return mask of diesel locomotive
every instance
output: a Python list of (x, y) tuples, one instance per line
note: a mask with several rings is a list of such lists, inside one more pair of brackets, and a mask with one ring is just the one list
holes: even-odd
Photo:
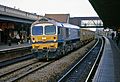
[(77, 49), (78, 48), (85, 43), (93, 39), (94, 39), (94, 33), (92, 31), (86, 32), (86, 30), (80, 29), (80, 27), (66, 23), (57, 22), (57, 21), (47, 18), (44, 17), (34, 22), (31, 26), (31, 35), (32, 47), (32, 51), (36, 58), (39, 59), (45, 59), (49, 60), (47, 59), (59, 58), (59, 57), (64, 55), (70, 51), (74, 49)]

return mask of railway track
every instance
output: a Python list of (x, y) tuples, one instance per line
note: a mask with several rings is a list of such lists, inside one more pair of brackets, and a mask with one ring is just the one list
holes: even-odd
[(8, 46), (8, 49), (1, 49), (0, 52), (0, 62), (12, 59), (22, 56), (24, 56), (30, 53), (31, 51), (31, 46), (20, 46), (18, 47), (9, 48)]
[(15, 69), (2, 74), (0, 74), (0, 82), (15, 82), (15, 81), (20, 79), (21, 78), (26, 76), (31, 73), (44, 67), (48, 65), (54, 61), (46, 62), (41, 62), (36, 60), (36, 61), (33, 62), (28, 64)]
[(3, 61), (0, 62), (0, 68), (2, 68), (9, 65), (19, 62), (29, 59), (34, 58), (34, 55), (32, 54), (29, 54), (19, 57), (14, 58)]
[(18, 52), (18, 53), (22, 51), (22, 52), (25, 51), (29, 51), (31, 48), (31, 46), (27, 46), (29, 47), (18, 47), (5, 49), (0, 50), (0, 54), (4, 54), (11, 53)]
[[(2, 70), (2, 71), (0, 70), (0, 78), (5, 76), (5, 75), (7, 75), (11, 73), (17, 71), (23, 68), (30, 66), (30, 65), (35, 64), (36, 62), (38, 62), (37, 60), (34, 59), (28, 60), (28, 61), (23, 61), (23, 62), (17, 63), (17, 65), (15, 65), (15, 67), (12, 67), (12, 69), (9, 68), (9, 69), (7, 69), (7, 71)], [(1, 69), (6, 69), (5, 67)], [(21, 63), (25, 63), (21, 65)], [(27, 64), (26, 62), (28, 62)], [(20, 65), (19, 65), (20, 64)], [(18, 65), (18, 66), (17, 66)], [(13, 69), (14, 68), (14, 69)]]
[(96, 60), (99, 56), (103, 48), (103, 40), (99, 39), (98, 40), (91, 50), (81, 59), (69, 70), (60, 78), (59, 77), (58, 82), (85, 82), (86, 79), (88, 75), (92, 68), (92, 67), (94, 64)]
[[(22, 78), (23, 77), (24, 77), (29, 74), (42, 68), (48, 65), (54, 61), (46, 62), (42, 62), (34, 61), (34, 62), (27, 64), (24, 65), (18, 68), (16, 68), (7, 72), (1, 73), (0, 74), (0, 82), (13, 82)], [(97, 44), (96, 43), (96, 45), (97, 45)]]
[(101, 46), (101, 48), (95, 61), (86, 79), (85, 82), (92, 82), (92, 80), (94, 76), (100, 61), (101, 57), (102, 57), (102, 53), (104, 49), (105, 39), (103, 37), (103, 42)]

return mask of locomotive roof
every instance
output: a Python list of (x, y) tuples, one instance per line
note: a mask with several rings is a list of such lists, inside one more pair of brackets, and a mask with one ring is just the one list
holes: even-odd
[(69, 28), (73, 28), (80, 29), (80, 27), (78, 26), (67, 23), (57, 23), (57, 26)]

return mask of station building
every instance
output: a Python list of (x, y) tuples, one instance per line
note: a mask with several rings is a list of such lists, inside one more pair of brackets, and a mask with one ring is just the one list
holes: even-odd
[(40, 15), (34, 14), (36, 13), (31, 13), (27, 12), (17, 9), (1, 5), (0, 6), (0, 44), (7, 44), (9, 40), (10, 41), (13, 43), (15, 43), (17, 41), (16, 37), (18, 33), (21, 40), (22, 39), (21, 41), (23, 42), (27, 42), (27, 40), (30, 34), (30, 27), (32, 23), (33, 22), (37, 20), (39, 16)]

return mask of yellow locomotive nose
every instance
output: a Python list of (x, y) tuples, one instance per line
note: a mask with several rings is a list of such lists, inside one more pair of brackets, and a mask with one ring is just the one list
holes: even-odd
[(46, 42), (46, 37), (44, 35), (42, 38), (43, 43), (44, 42)]
[(42, 40), (45, 40), (47, 38), (44, 36), (43, 35)]

